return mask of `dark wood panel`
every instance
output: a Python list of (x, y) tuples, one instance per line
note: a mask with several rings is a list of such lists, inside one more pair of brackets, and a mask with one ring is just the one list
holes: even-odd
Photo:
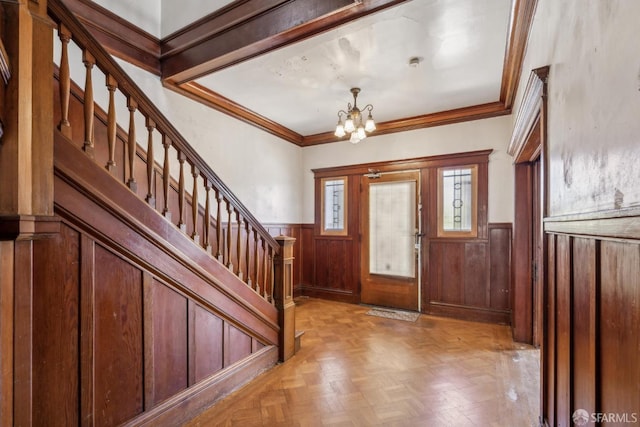
[(314, 288), (315, 287), (357, 294), (356, 283), (353, 278), (354, 272), (354, 267), (351, 261), (353, 254), (353, 241), (345, 239), (317, 239), (315, 242), (315, 253), (316, 259)]
[(512, 252), (511, 248), (512, 236), (512, 228), (510, 223), (498, 225), (489, 224), (489, 273), (490, 271), (489, 285), (488, 306), (493, 309), (508, 310), (511, 308), (510, 301), (510, 295), (512, 287), (511, 280), (511, 266)]
[(493, 284), (489, 282), (488, 278), (487, 263), (487, 256), (488, 246), (484, 243), (465, 243), (464, 248), (463, 290), (463, 299), (461, 303), (466, 306), (485, 307), (489, 305), (487, 299), (490, 288)]
[(541, 350), (541, 412), (543, 417), (545, 417), (549, 425), (556, 425), (556, 373), (558, 365), (556, 359), (557, 346), (556, 301), (556, 246), (557, 236), (549, 235), (547, 241), (548, 245), (545, 296), (545, 310), (544, 321), (546, 333), (543, 337), (543, 342)]
[(224, 357), (225, 367), (243, 359), (251, 354), (252, 348), (252, 338), (237, 328), (225, 322), (225, 330), (227, 335), (225, 338), (225, 351)]
[(97, 245), (95, 253), (96, 276), (95, 295), (95, 385), (94, 396), (96, 416), (95, 424), (99, 426), (109, 426), (121, 423), (143, 412), (143, 357), (142, 300), (142, 276), (140, 270)]
[(314, 224), (303, 224), (301, 228), (300, 238), (301, 256), (301, 260), (297, 265), (298, 269), (300, 272), (300, 281), (296, 285), (302, 284), (307, 285), (314, 283), (314, 270), (315, 250), (315, 246), (313, 243)]
[(153, 375), (153, 387), (154, 405), (166, 399), (184, 389), (188, 386), (187, 341), (187, 301), (185, 297), (179, 294), (161, 282), (153, 280), (151, 286), (153, 335), (152, 333), (153, 357), (153, 373), (147, 373)]
[(464, 305), (464, 265), (465, 245), (453, 243), (439, 243), (435, 244), (431, 243), (430, 254), (441, 252), (440, 262), (437, 266), (432, 263), (431, 268), (439, 271), (440, 282), (432, 282), (432, 285), (437, 286), (440, 297), (437, 301), (446, 303)]
[(599, 337), (598, 349), (599, 365), (598, 388), (600, 392), (599, 399), (599, 411), (607, 413), (628, 414), (637, 413), (640, 406), (640, 311), (637, 306), (640, 301), (640, 244), (610, 241), (601, 241), (601, 281), (599, 291), (598, 333)]
[(218, 317), (201, 307), (196, 305), (194, 311), (195, 311), (193, 328), (194, 330), (194, 341), (191, 348), (194, 355), (194, 364), (192, 368), (194, 372), (194, 382), (198, 382), (220, 370), (223, 368), (223, 321)]
[(572, 258), (571, 237), (562, 235), (557, 237), (556, 274), (556, 353), (556, 362), (559, 368), (556, 372), (556, 382), (555, 403), (558, 416), (570, 413), (571, 360), (571, 311)]
[(593, 239), (576, 238), (573, 242), (573, 260), (572, 313), (572, 322), (573, 328), (571, 332), (572, 342), (572, 368), (574, 372), (572, 376), (572, 406), (573, 410), (580, 408), (590, 413), (596, 412), (596, 318), (596, 292), (597, 266), (600, 261), (597, 256), (597, 242)]
[[(79, 282), (80, 237), (78, 232), (63, 225), (58, 235), (53, 238), (34, 241), (33, 249), (33, 315), (33, 360), (34, 364), (33, 381), (33, 425), (49, 425), (52, 420), (64, 420), (67, 425), (79, 425), (79, 414), (77, 410), (80, 394), (80, 387), (77, 372), (79, 361), (79, 305), (80, 291)], [(66, 265), (70, 268), (60, 268)], [(28, 270), (28, 266), (23, 267)]]
[[(589, 413), (614, 414), (616, 422), (602, 423), (615, 425), (622, 421), (634, 423), (637, 419), (637, 408), (640, 401), (640, 365), (638, 355), (640, 344), (640, 315), (636, 303), (640, 298), (640, 245), (637, 239), (624, 241), (595, 236), (578, 236), (550, 233), (547, 237), (547, 272), (544, 299), (545, 314), (544, 323), (547, 333), (543, 336), (541, 360), (541, 415), (549, 425), (572, 425), (571, 414), (577, 409), (584, 409)], [(567, 225), (567, 230), (575, 229), (576, 223)], [(603, 218), (606, 227), (607, 218)]]

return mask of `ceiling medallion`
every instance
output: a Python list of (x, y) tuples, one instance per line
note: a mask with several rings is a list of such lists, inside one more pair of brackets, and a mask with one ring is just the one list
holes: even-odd
[[(356, 144), (367, 137), (367, 133), (373, 132), (376, 128), (372, 115), (373, 106), (370, 104), (366, 105), (361, 111), (357, 105), (357, 97), (361, 88), (353, 88), (350, 90), (353, 95), (353, 106), (348, 102), (347, 111), (343, 110), (339, 110), (337, 114), (339, 118), (334, 135), (341, 138), (350, 132), (349, 142)], [(363, 114), (368, 111), (368, 117), (363, 124)], [(345, 123), (341, 122), (343, 114), (346, 118)]]

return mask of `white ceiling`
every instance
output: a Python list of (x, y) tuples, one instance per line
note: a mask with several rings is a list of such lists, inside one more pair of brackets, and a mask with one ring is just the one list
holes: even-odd
[[(492, 102), (499, 99), (511, 4), (511, 0), (413, 0), (338, 27), (333, 30), (195, 80), (200, 84), (302, 135), (309, 135), (333, 130), (337, 119), (337, 110), (345, 108), (352, 99), (349, 88), (360, 86), (359, 107), (371, 102), (375, 120), (381, 122)], [(408, 67), (410, 57), (419, 57), (423, 60), (417, 68)]]

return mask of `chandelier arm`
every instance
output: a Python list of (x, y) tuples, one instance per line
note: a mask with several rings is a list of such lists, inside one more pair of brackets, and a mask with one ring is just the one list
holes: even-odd
[(373, 105), (372, 104), (368, 104), (364, 107), (363, 107), (361, 111), (364, 111), (369, 110), (369, 113), (371, 113), (373, 109)]
[(343, 113), (346, 117), (348, 114), (347, 112), (343, 110), (339, 110), (337, 113), (337, 114), (340, 118)]

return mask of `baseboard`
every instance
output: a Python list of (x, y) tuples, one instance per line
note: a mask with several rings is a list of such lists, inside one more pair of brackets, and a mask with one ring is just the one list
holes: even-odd
[(432, 315), (450, 317), (463, 320), (476, 321), (480, 322), (501, 324), (510, 325), (510, 320), (511, 312), (502, 310), (493, 310), (489, 309), (436, 302), (429, 302), (423, 309), (424, 313)]
[(319, 298), (334, 301), (352, 303), (359, 303), (359, 296), (349, 291), (339, 290), (327, 288), (322, 288), (302, 285), (298, 287), (299, 294), (296, 296), (306, 296), (314, 298)]
[(138, 426), (181, 425), (236, 390), (248, 383), (267, 370), (275, 366), (278, 359), (278, 348), (274, 346), (268, 346), (241, 361), (176, 395), (157, 406), (132, 419), (122, 426)]

